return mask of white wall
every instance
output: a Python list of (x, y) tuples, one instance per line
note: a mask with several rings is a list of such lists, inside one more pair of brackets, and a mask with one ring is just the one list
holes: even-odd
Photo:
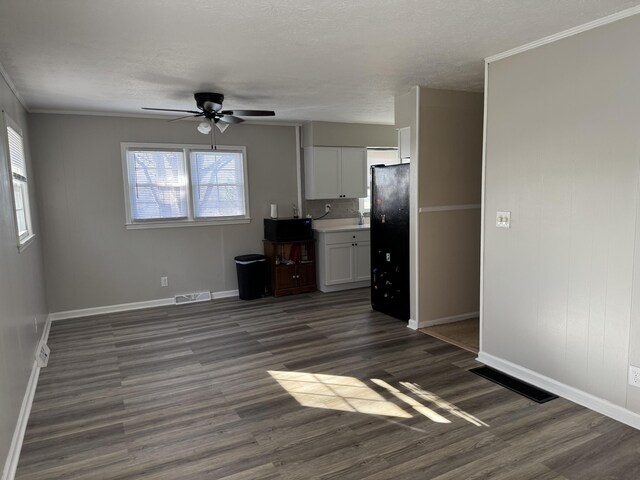
[[(3, 116), (0, 116), (0, 322), (0, 468), (5, 463), (33, 364), (35, 350), (46, 319), (47, 310), (43, 283), (41, 245), (42, 236), (39, 227), (35, 196), (37, 191), (37, 184), (29, 153), (29, 135), (26, 112), (0, 76), (0, 107), (23, 129), (30, 181), (30, 191), (32, 210), (32, 224), (37, 237), (21, 254), (17, 250), (14, 214), (11, 199), (12, 194), (9, 162), (7, 157), (6, 132)], [(38, 322), (38, 333), (34, 325), (34, 316)]]
[[(234, 125), (217, 138), (218, 144), (247, 146), (251, 223), (242, 225), (202, 226), (156, 229), (126, 230), (120, 142), (206, 143), (209, 139), (196, 131), (196, 122), (186, 121), (169, 123), (163, 119), (126, 118), (91, 116), (35, 114), (30, 116), (30, 127), (34, 133), (33, 152), (42, 193), (42, 226), (45, 238), (44, 249), (49, 311), (55, 312), (172, 297), (176, 294), (202, 290), (225, 291), (237, 288), (234, 255), (262, 252), (263, 218), (269, 215), (269, 203), (278, 203), (282, 214), (290, 210), (297, 197), (295, 128), (288, 126)], [(160, 287), (160, 276), (168, 276), (169, 287)]]
[[(636, 15), (490, 64), (487, 109), (484, 281), (482, 351), (600, 398), (640, 413), (640, 389), (627, 386), (627, 369), (630, 361), (640, 365), (640, 268), (638, 236), (638, 190), (640, 150), (640, 64), (637, 51), (640, 44), (640, 16)], [(496, 229), (494, 216), (498, 210), (512, 211), (512, 229)]]

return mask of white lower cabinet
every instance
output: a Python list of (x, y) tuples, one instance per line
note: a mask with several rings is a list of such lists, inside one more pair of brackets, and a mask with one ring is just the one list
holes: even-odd
[(318, 242), (318, 287), (321, 291), (328, 292), (369, 286), (371, 274), (370, 269), (370, 240), (369, 229), (359, 229), (351, 231), (342, 230), (338, 232), (316, 232), (316, 238)]
[(352, 281), (354, 277), (354, 247), (350, 244), (336, 244), (334, 245), (327, 245), (324, 250), (324, 261), (326, 268), (327, 275), (325, 281), (325, 285), (333, 285)]
[(354, 248), (353, 252), (355, 269), (354, 270), (354, 277), (355, 281), (366, 281), (370, 283), (371, 275), (371, 253), (370, 242), (358, 242)]

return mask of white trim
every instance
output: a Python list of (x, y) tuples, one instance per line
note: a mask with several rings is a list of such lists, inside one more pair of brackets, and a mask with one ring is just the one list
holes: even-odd
[(474, 209), (480, 209), (482, 205), (480, 204), (467, 204), (463, 205), (448, 205), (425, 207), (419, 207), (419, 213), (427, 213), (445, 211), (465, 210)]
[(212, 298), (213, 299), (221, 299), (235, 297), (239, 295), (239, 291), (240, 290), (236, 289), (235, 290), (231, 290), (215, 292), (211, 292)]
[(302, 160), (301, 155), (301, 126), (296, 126), (295, 130), (296, 136), (296, 167), (297, 179), (296, 177), (297, 185), (297, 205), (298, 215), (301, 219), (303, 215), (302, 212), (302, 168), (301, 164)]
[[(57, 321), (59, 320), (86, 317), (128, 311), (165, 306), (175, 306), (175, 297), (169, 297), (160, 299), (129, 303), (112, 305), (65, 311), (51, 313), (49, 316), (51, 321)], [(233, 297), (239, 294), (238, 290), (226, 290), (228, 291), (211, 292), (212, 298), (217, 299)]]
[(566, 399), (626, 424), (640, 430), (640, 415), (620, 406), (614, 404), (607, 400), (600, 398), (588, 393), (560, 382), (551, 378), (482, 351), (478, 355), (477, 360), (487, 365), (538, 387), (549, 391)]
[(325, 293), (329, 293), (348, 290), (353, 289), (362, 288), (366, 288), (371, 286), (371, 280), (364, 280), (362, 281), (352, 282), (348, 282), (335, 285), (319, 284), (317, 289)]
[[(27, 150), (22, 127), (12, 119), (10, 115), (4, 110), (2, 110), (3, 123), (2, 124), (3, 131), (0, 138), (6, 139), (5, 146), (6, 157), (10, 176), (11, 186), (11, 205), (13, 213), (14, 225), (16, 241), (16, 246), (20, 254), (29, 245), (35, 236), (32, 219), (30, 183), (32, 185), (30, 170), (30, 160), (27, 156)], [(20, 138), (22, 145), (24, 160), (25, 176), (20, 180), (24, 185), (24, 189), (22, 197), (23, 207), (27, 229), (27, 234), (22, 238), (19, 232), (17, 212), (16, 208), (13, 166), (11, 158), (10, 143), (8, 131), (10, 127)]]
[(31, 113), (24, 99), (18, 91), (14, 83), (8, 74), (8, 73), (0, 61), (0, 74), (16, 98), (28, 113)]
[[(16, 472), (26, 429), (32, 406), (39, 376), (40, 368), (37, 361), (34, 361), (21, 407), (17, 420), (16, 425), (2, 474), (1, 480), (13, 480)], [(40, 340), (37, 344), (35, 354), (42, 343), (47, 343), (51, 325), (51, 319), (48, 315)]]
[[(249, 182), (247, 151), (246, 146), (213, 145), (213, 150), (211, 145), (133, 142), (121, 142), (121, 156), (123, 173), (125, 210), (125, 229), (134, 229), (170, 228), (192, 226), (205, 226), (233, 224), (243, 224), (250, 223), (251, 219), (250, 211)], [(187, 180), (187, 218), (175, 219), (158, 219), (135, 222), (132, 218), (131, 192), (132, 186), (130, 177), (129, 166), (128, 150), (136, 148), (181, 151)], [(238, 152), (242, 153), (243, 179), (243, 189), (245, 214), (231, 217), (221, 217), (201, 218), (195, 216), (194, 181), (192, 174), (192, 165), (191, 153), (196, 152), (208, 152), (211, 151), (221, 151)]]
[(168, 220), (160, 222), (150, 222), (129, 223), (125, 224), (125, 228), (128, 230), (165, 228), (186, 227), (211, 226), (221, 225), (244, 224), (250, 223), (252, 219), (251, 217), (241, 217), (237, 218), (230, 218), (215, 220)]
[(418, 325), (416, 320), (412, 319), (409, 319), (407, 327), (413, 330), (417, 330), (418, 329)]
[(478, 317), (480, 312), (476, 311), (477, 312), (470, 312), (447, 317), (444, 317), (432, 320), (428, 320), (420, 324), (418, 328), (423, 328), (428, 327), (445, 324), (453, 323)]
[(21, 407), (16, 426), (12, 439), (9, 451), (2, 476), (2, 480), (13, 480), (16, 472), (28, 420), (31, 410), (39, 376), (40, 367), (38, 367), (37, 361), (34, 361), (24, 398)]
[(24, 238), (17, 246), (19, 253), (21, 253), (25, 250), (34, 242), (36, 235), (35, 233), (31, 233), (31, 234)]
[[(414, 269), (414, 275), (412, 280), (415, 287), (410, 289), (410, 312), (415, 317), (411, 320), (415, 323), (416, 330), (420, 321), (420, 266), (419, 220), (419, 186), (420, 140), (420, 113), (421, 109), (420, 94), (421, 87), (415, 85), (416, 94), (415, 111), (415, 132), (411, 131), (411, 137), (415, 136), (415, 140), (411, 138), (411, 144), (415, 145), (415, 158), (410, 158), (410, 170), (412, 181), (410, 181), (410, 225), (413, 225), (413, 234), (410, 240), (410, 261)], [(411, 298), (412, 290), (415, 298)], [(414, 313), (411, 311), (413, 306)]]
[(490, 56), (485, 58), (485, 62), (489, 63), (497, 61), (556, 41), (614, 22), (640, 13), (640, 5), (639, 5), (607, 16), (566, 30), (509, 50), (495, 55)]
[(483, 316), (484, 294), (484, 270), (485, 238), (485, 218), (486, 196), (486, 172), (487, 150), (488, 109), (489, 63), (485, 61), (484, 88), (483, 134), (482, 166), (481, 181), (481, 223), (480, 246), (480, 273), (479, 296), (479, 350), (482, 351), (483, 339)]

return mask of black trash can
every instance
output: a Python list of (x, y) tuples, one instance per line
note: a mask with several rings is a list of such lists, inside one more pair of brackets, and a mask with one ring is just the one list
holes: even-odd
[(260, 298), (264, 295), (266, 284), (266, 275), (267, 259), (264, 255), (254, 254), (235, 256), (237, 273), (239, 294), (239, 298), (245, 300)]

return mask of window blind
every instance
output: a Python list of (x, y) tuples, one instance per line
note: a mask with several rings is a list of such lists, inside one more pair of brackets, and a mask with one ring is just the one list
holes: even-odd
[(196, 218), (205, 218), (239, 216), (245, 215), (243, 157), (242, 153), (235, 151), (191, 151), (191, 160), (192, 181), (194, 190), (194, 209)]
[(175, 151), (147, 150), (128, 150), (128, 170), (132, 221), (145, 221), (165, 219), (181, 219), (188, 218), (187, 179), (183, 151)]
[(13, 176), (21, 179), (25, 181), (27, 177), (25, 156), (22, 136), (15, 130), (11, 126), (7, 127), (10, 159), (12, 172)]

